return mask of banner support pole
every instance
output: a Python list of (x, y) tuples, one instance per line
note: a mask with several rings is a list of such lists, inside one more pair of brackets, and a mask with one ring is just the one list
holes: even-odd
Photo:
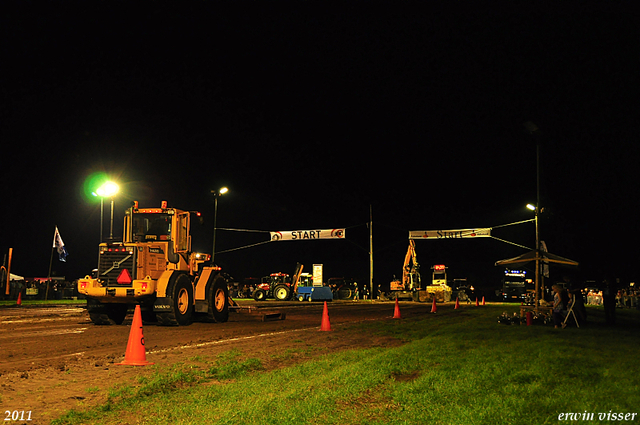
[(373, 271), (373, 237), (372, 228), (373, 224), (372, 219), (372, 207), (370, 203), (369, 210), (370, 215), (369, 228), (369, 258), (370, 292), (370, 298), (372, 299), (377, 298), (377, 294), (374, 292)]

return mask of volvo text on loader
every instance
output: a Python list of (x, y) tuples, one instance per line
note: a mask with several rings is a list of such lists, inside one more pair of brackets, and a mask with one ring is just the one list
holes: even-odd
[(94, 324), (122, 324), (129, 308), (137, 304), (141, 306), (143, 320), (151, 321), (156, 320), (163, 325), (187, 325), (197, 318), (207, 321), (226, 322), (229, 316), (229, 297), (227, 283), (219, 268), (209, 264), (210, 254), (192, 253), (190, 228), (192, 212), (168, 207), (164, 200), (160, 208), (138, 208), (137, 202), (125, 213), (123, 242), (104, 242), (100, 244), (97, 276), (78, 279), (78, 291), (86, 296), (89, 315)]

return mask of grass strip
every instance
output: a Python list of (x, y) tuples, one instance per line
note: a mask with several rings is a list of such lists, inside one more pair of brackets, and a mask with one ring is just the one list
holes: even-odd
[[(363, 424), (535, 424), (558, 423), (559, 414), (569, 414), (636, 413), (640, 405), (640, 379), (635, 372), (640, 312), (627, 310), (619, 311), (619, 327), (604, 327), (602, 309), (589, 309), (592, 323), (584, 328), (555, 329), (549, 326), (509, 326), (496, 323), (503, 306), (488, 306), (440, 313), (414, 319), (371, 322), (354, 326), (356, 331), (401, 337), (407, 344), (392, 348), (359, 349), (324, 355), (298, 365), (261, 373), (258, 360), (234, 370), (230, 365), (240, 363), (238, 354), (231, 353), (206, 370), (194, 368), (192, 374), (185, 372), (186, 365), (165, 373), (135, 390), (129, 389), (114, 397), (109, 410), (95, 409), (85, 413), (71, 412), (53, 424), (113, 424), (128, 423), (151, 424)], [(216, 385), (201, 385), (209, 379), (218, 379), (224, 383)], [(221, 370), (230, 371), (228, 375), (217, 375)]]

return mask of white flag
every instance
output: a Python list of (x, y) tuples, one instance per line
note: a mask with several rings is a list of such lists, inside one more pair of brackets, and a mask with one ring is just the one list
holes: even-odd
[(59, 260), (63, 262), (66, 262), (66, 258), (68, 254), (65, 247), (59, 231), (56, 225), (54, 236), (53, 244), (53, 248), (57, 248), (56, 249), (59, 255)]
[[(547, 278), (549, 278), (549, 262), (543, 260), (543, 276)], [(548, 252), (546, 244), (544, 241), (540, 241), (541, 246), (540, 247), (542, 252)]]

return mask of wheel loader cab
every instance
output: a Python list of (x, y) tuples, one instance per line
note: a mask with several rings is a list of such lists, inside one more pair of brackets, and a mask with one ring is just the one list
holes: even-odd
[(210, 258), (209, 254), (191, 253), (190, 212), (168, 207), (164, 201), (161, 208), (138, 208), (137, 201), (125, 214), (123, 242), (101, 243), (99, 250), (98, 276), (78, 280), (78, 291), (87, 297), (90, 316), (94, 323), (121, 322), (129, 305), (140, 304), (143, 310), (154, 314), (161, 324), (174, 325), (189, 324), (195, 316), (199, 315), (210, 321), (226, 321), (228, 316), (228, 292), (225, 279), (220, 273), (220, 268), (204, 265)]
[(181, 253), (185, 253), (191, 251), (190, 222), (190, 212), (171, 208), (168, 209), (163, 204), (163, 208), (139, 209), (135, 206), (128, 211), (125, 220), (125, 242), (140, 243), (158, 241), (171, 241), (176, 252)]
[(159, 241), (171, 240), (171, 217), (167, 214), (142, 214), (136, 213), (132, 218), (132, 222), (133, 242), (143, 242), (156, 240)]

